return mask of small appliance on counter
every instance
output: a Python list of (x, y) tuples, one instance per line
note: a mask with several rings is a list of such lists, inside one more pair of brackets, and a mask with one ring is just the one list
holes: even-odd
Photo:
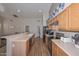
[(72, 38), (65, 35), (63, 36), (61, 36), (60, 40), (65, 43), (69, 42), (73, 42)]
[(71, 37), (74, 39), (75, 43), (75, 47), (79, 48), (79, 34), (75, 34), (75, 35)]
[(56, 35), (56, 39), (61, 39), (59, 38), (64, 37), (64, 34), (62, 33), (58, 33), (58, 32), (54, 35)]
[(65, 37), (61, 37), (61, 39), (60, 40), (64, 42), (72, 42), (73, 41), (72, 38)]

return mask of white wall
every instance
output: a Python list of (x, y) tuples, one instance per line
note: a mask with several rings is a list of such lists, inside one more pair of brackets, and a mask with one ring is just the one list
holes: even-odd
[[(3, 24), (4, 31), (3, 34), (6, 35), (14, 34), (15, 31), (15, 27), (16, 23), (11, 21), (11, 19), (4, 19)], [(14, 28), (11, 27), (14, 26)]]
[[(19, 19), (19, 21), (17, 21), (17, 25), (16, 30), (18, 32), (25, 32), (25, 26), (28, 25), (30, 26), (30, 32), (32, 32), (36, 34), (36, 36), (40, 35), (38, 33), (38, 27), (39, 25), (42, 29), (42, 25), (41, 22), (42, 24), (41, 20), (42, 21), (41, 18), (30, 18), (28, 19)], [(40, 19), (40, 22), (37, 21), (39, 21)]]
[[(40, 35), (38, 33), (38, 28), (36, 27), (40, 26), (41, 28), (41, 37), (42, 35), (42, 23), (41, 25), (42, 21), (41, 19), (43, 18), (27, 18), (25, 19), (13, 19), (11, 22), (11, 19), (5, 19), (4, 22), (4, 35), (14, 34), (15, 32), (22, 33), (20, 32), (25, 32), (25, 26), (28, 25), (30, 26), (30, 32), (32, 32), (36, 34), (36, 36)], [(40, 20), (40, 22), (37, 21)]]
[(47, 24), (47, 22), (49, 14), (47, 11), (47, 13), (43, 13), (43, 26), (46, 26)]
[(3, 34), (3, 17), (0, 16), (0, 36), (4, 35)]

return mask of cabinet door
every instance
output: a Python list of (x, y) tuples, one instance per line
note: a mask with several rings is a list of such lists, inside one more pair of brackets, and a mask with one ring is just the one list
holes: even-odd
[(52, 26), (50, 25), (47, 27), (50, 29), (52, 29)]
[(59, 20), (58, 18), (59, 22), (59, 30), (67, 30), (68, 28), (68, 10), (69, 12), (68, 8), (66, 9), (61, 13), (58, 15), (59, 17), (58, 16)]
[(60, 48), (53, 42), (52, 43), (52, 56), (69, 56)]
[(57, 56), (68, 56), (61, 48), (57, 47)]
[(57, 56), (57, 45), (56, 44), (52, 42), (52, 56)]
[(51, 24), (52, 22), (52, 18), (48, 20), (48, 24)]
[(14, 40), (16, 41), (12, 41), (12, 56), (26, 56), (26, 41), (18, 41)]
[(46, 33), (45, 35), (45, 41), (47, 47), (48, 45), (48, 38)]
[(26, 45), (26, 55), (28, 55), (30, 47), (29, 46), (29, 40), (27, 40)]
[(52, 26), (52, 30), (58, 30), (58, 25), (56, 25), (56, 21), (57, 23), (58, 21), (56, 16), (52, 21), (53, 25)]
[(69, 8), (69, 27), (71, 30), (72, 31), (79, 31), (79, 3), (74, 3), (76, 4), (72, 4)]

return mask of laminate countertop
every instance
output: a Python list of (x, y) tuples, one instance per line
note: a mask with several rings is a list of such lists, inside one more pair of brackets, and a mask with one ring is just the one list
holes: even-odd
[(8, 40), (14, 40), (15, 39), (20, 40), (24, 40), (26, 38), (30, 39), (34, 34), (32, 33), (26, 34), (28, 33), (19, 33), (21, 34), (16, 34), (7, 36), (3, 36), (1, 37), (0, 38), (6, 38)]
[(52, 39), (52, 43), (53, 42), (60, 48), (68, 55), (71, 56), (79, 56), (79, 48), (75, 47), (74, 43), (70, 42), (65, 42), (67, 43), (60, 41), (62, 40)]

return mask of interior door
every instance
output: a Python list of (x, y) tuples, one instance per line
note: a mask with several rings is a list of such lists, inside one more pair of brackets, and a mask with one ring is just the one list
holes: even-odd
[(27, 24), (25, 27), (25, 32), (29, 32), (29, 26)]

